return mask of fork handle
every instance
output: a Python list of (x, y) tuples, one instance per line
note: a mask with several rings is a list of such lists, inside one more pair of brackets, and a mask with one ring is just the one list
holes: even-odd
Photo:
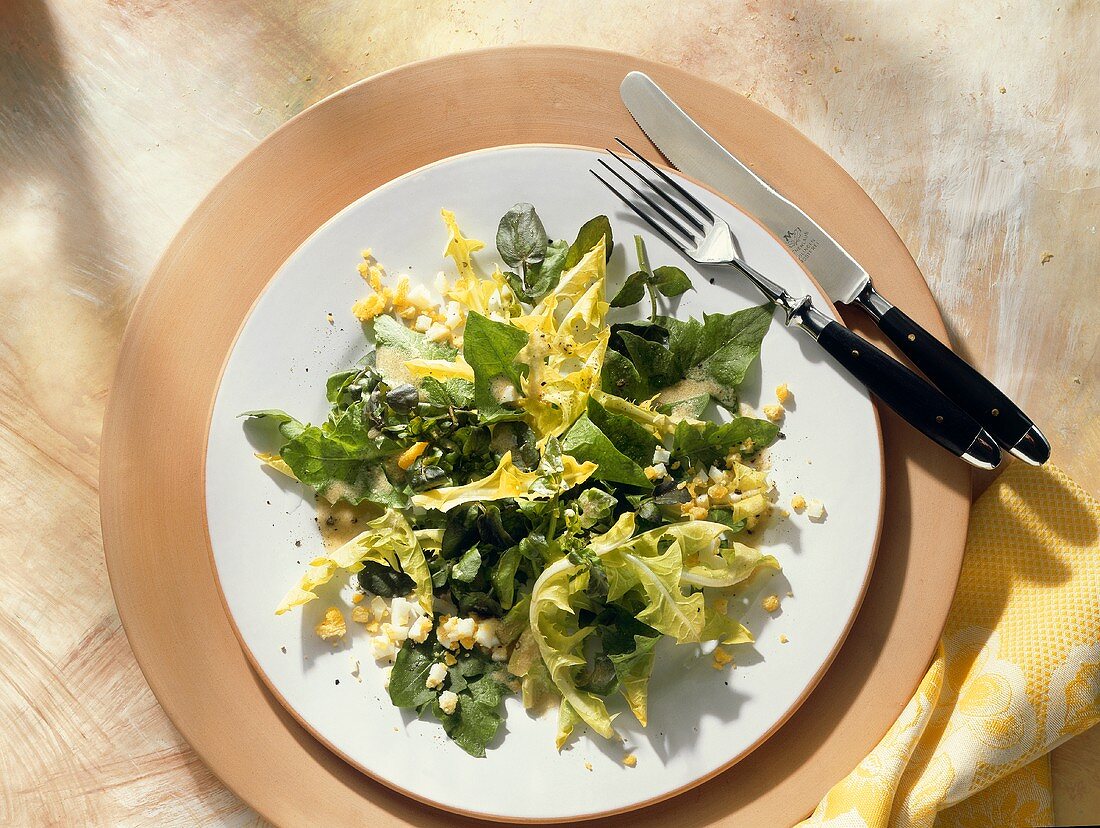
[(856, 300), (876, 321), (879, 327), (900, 350), (934, 383), (976, 419), (1001, 446), (1028, 463), (1040, 465), (1049, 459), (1050, 446), (1034, 422), (996, 386), (969, 364), (878, 293), (870, 282)]
[(805, 302), (791, 317), (790, 322), (811, 335), (825, 351), (873, 394), (918, 430), (941, 446), (974, 466), (989, 469), (996, 468), (1002, 456), (996, 444), (975, 419), (913, 371), (854, 332), (824, 315)]

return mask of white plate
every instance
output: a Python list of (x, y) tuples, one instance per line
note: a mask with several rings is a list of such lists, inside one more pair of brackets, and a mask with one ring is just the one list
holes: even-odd
[[(248, 317), (227, 362), (212, 416), (205, 469), (208, 524), (218, 579), (239, 636), (266, 681), (297, 718), (340, 756), (389, 785), (443, 808), (499, 819), (550, 820), (591, 817), (665, 798), (713, 775), (750, 751), (791, 714), (822, 674), (854, 618), (870, 573), (882, 507), (881, 443), (875, 414), (866, 392), (833, 369), (811, 341), (776, 322), (764, 341), (760, 365), (749, 373), (742, 397), (753, 406), (773, 402), (773, 387), (786, 382), (795, 396), (783, 427), (786, 437), (770, 451), (781, 506), (797, 492), (825, 501), (829, 517), (819, 524), (797, 515), (775, 522), (759, 540), (785, 567), (751, 595), (745, 622), (757, 637), (755, 646), (736, 648), (737, 667), (716, 671), (696, 646), (663, 646), (651, 681), (649, 728), (639, 728), (627, 711), (616, 722), (623, 745), (584, 734), (559, 755), (554, 748), (555, 717), (531, 718), (514, 697), (506, 700), (506, 725), (483, 759), (473, 759), (447, 740), (437, 722), (411, 720), (389, 704), (363, 630), (351, 630), (346, 643), (335, 649), (317, 639), (312, 629), (329, 601), (322, 600), (279, 618), (272, 611), (320, 546), (312, 497), (295, 484), (281, 484), (259, 466), (239, 413), (274, 406), (316, 423), (326, 417), (325, 377), (359, 359), (368, 347), (349, 307), (366, 291), (355, 269), (367, 245), (391, 273), (405, 270), (428, 286), (445, 263), (441, 206), (455, 211), (463, 231), (488, 243), (476, 259), (491, 267), (498, 219), (515, 201), (533, 202), (552, 237), (572, 237), (582, 222), (602, 212), (610, 217), (617, 242), (609, 269), (612, 293), (635, 262), (631, 234), (644, 233), (653, 265), (676, 264), (691, 274), (696, 289), (684, 295), (674, 313), (682, 317), (737, 310), (761, 301), (749, 284), (729, 273), (702, 272), (640, 224), (588, 173), (598, 154), (570, 147), (522, 146), (482, 151), (445, 160), (397, 179), (356, 201), (314, 233), (278, 271)], [(685, 186), (733, 226), (747, 261), (798, 295), (808, 292), (823, 311), (828, 307), (819, 290), (783, 246), (749, 217), (703, 188), (685, 180)], [(783, 596), (782, 611), (769, 617), (760, 607), (760, 594)], [(351, 676), (352, 658), (361, 661), (362, 682)], [(621, 761), (628, 752), (637, 756), (637, 767), (626, 768)]]

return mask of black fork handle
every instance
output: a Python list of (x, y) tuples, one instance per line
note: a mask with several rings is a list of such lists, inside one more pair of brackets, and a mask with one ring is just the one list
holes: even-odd
[(851, 330), (827, 318), (805, 300), (791, 316), (789, 324), (795, 324), (813, 337), (830, 356), (878, 398), (919, 431), (950, 452), (977, 467), (991, 469), (999, 464), (1002, 455), (995, 442), (976, 420), (916, 373)]
[(914, 364), (947, 395), (978, 421), (1001, 446), (1026, 462), (1038, 465), (1045, 463), (1050, 455), (1049, 443), (1035, 424), (1013, 401), (983, 375), (878, 293), (869, 283), (856, 300), (876, 321), (879, 327), (902, 352)]

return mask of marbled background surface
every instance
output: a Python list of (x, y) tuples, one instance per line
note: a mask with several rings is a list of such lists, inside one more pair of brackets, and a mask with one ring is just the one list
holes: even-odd
[[(246, 824), (260, 821), (203, 766), (167, 721), (136, 667), (114, 608), (103, 562), (97, 500), (98, 439), (116, 354), (129, 309), (160, 253), (202, 196), (254, 145), (287, 118), (350, 82), (416, 59), (490, 45), (553, 43), (611, 48), (676, 65), (744, 93), (788, 120), (831, 153), (875, 199), (911, 249), (940, 304), (957, 347), (1033, 414), (1052, 440), (1055, 460), (1095, 495), (1100, 487), (1100, 402), (1096, 316), (1100, 311), (1100, 7), (1090, 0), (1013, 2), (815, 2), (795, 0), (545, 2), (540, 0), (314, 2), (9, 0), (0, 5), (0, 507), (0, 824)], [(1060, 747), (1053, 758), (1059, 822), (1100, 822), (1100, 730)]]

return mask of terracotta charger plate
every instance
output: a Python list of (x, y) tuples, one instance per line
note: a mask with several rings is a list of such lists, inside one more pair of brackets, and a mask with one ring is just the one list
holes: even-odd
[[(740, 96), (667, 67), (608, 52), (547, 47), (483, 51), (414, 64), (362, 82), (318, 104), (271, 135), (214, 189), (173, 242), (140, 299), (125, 337), (103, 437), (101, 499), (105, 552), (117, 604), (132, 647), (157, 697), (180, 731), (224, 782), (268, 819), (280, 824), (452, 825), (470, 821), (405, 798), (349, 766), (301, 728), (252, 671), (222, 608), (209, 559), (201, 468), (207, 426), (222, 366), (243, 319), (280, 264), (320, 225), (364, 193), (398, 176), (444, 157), (492, 145), (515, 143), (605, 144), (616, 134), (646, 145), (616, 95), (620, 79), (633, 68), (647, 71), (730, 148), (801, 205), (848, 248), (917, 320), (945, 339), (942, 321), (915, 265), (897, 236), (857, 184), (794, 129)], [(604, 821), (680, 825), (795, 821), (873, 746), (902, 708), (929, 662), (952, 596), (962, 556), (969, 502), (969, 479), (964, 466), (883, 411), (886, 505), (877, 563), (862, 609), (832, 666), (799, 711), (752, 754), (702, 786), (655, 806)], [(847, 322), (870, 333), (856, 316)]]

